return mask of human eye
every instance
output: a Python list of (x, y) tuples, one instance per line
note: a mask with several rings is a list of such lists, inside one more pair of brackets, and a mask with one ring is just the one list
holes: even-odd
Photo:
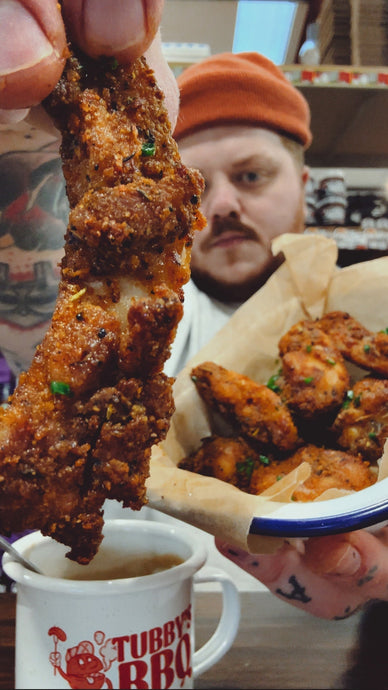
[(245, 170), (239, 172), (236, 176), (237, 181), (242, 184), (247, 185), (254, 185), (259, 183), (262, 179), (262, 175), (258, 171), (252, 170)]

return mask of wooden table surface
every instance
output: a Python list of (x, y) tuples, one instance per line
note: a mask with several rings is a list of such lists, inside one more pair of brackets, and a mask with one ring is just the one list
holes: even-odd
[[(280, 601), (268, 593), (241, 592), (242, 615), (239, 631), (231, 649), (219, 662), (195, 681), (195, 688), (209, 690), (213, 688), (242, 690), (247, 689), (293, 689), (324, 690), (342, 688), (341, 678), (349, 663), (349, 654), (355, 642), (359, 619), (356, 615), (347, 620), (331, 622), (314, 618)], [(14, 636), (15, 596), (11, 594), (0, 594), (0, 690), (14, 689)], [(218, 592), (197, 592), (196, 601), (196, 646), (202, 645), (215, 629), (220, 614), (221, 596)]]

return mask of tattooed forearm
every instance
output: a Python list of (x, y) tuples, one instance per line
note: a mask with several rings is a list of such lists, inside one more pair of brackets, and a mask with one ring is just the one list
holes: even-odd
[(58, 149), (57, 145), (34, 150), (12, 151), (0, 156), (0, 348), (15, 374), (28, 367), (37, 345), (41, 340), (51, 319), (57, 295), (59, 278), (59, 262), (63, 255), (64, 237), (68, 214), (68, 205)]

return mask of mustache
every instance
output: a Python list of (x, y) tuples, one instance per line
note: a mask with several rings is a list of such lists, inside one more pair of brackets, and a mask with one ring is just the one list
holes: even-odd
[(210, 245), (219, 237), (226, 232), (234, 232), (244, 236), (248, 239), (257, 241), (257, 235), (253, 230), (253, 229), (243, 223), (236, 218), (215, 218), (211, 224), (210, 231), (211, 231), (208, 239), (207, 244)]

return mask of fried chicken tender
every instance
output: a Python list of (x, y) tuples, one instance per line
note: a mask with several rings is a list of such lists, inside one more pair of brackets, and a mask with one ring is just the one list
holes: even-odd
[(276, 382), (282, 398), (294, 413), (300, 417), (309, 420), (336, 412), (340, 407), (350, 386), (350, 377), (344, 360), (338, 348), (334, 346), (331, 338), (314, 321), (304, 320), (294, 325), (279, 341), (279, 351), (281, 358), (281, 375)]
[(309, 444), (299, 448), (293, 455), (282, 461), (273, 460), (267, 465), (258, 462), (253, 470), (250, 485), (250, 493), (259, 494), (271, 486), (281, 478), (299, 466), (303, 461), (311, 464), (311, 475), (293, 492), (292, 499), (296, 501), (310, 501), (315, 499), (328, 489), (334, 488), (358, 491), (372, 485), (376, 480), (376, 476), (369, 467), (368, 463), (364, 462), (360, 456), (337, 450), (328, 449)]
[(198, 205), (203, 183), (198, 173), (183, 166), (171, 133), (162, 95), (143, 57), (126, 68), (110, 60), (93, 61), (85, 56), (70, 55), (61, 80), (44, 105), (62, 134), (61, 153), (70, 209), (57, 303), (50, 327), (27, 372), (23, 374), (8, 407), (0, 411), (0, 531), (4, 533), (36, 528), (71, 547), (69, 557), (84, 564), (92, 560), (102, 539), (103, 516), (102, 505), (107, 496), (121, 501), (137, 510), (146, 502), (145, 487), (152, 445), (165, 438), (174, 406), (170, 379), (162, 371), (182, 313), (182, 285), (188, 280), (192, 233), (205, 224)]
[(274, 447), (282, 451), (289, 451), (296, 447), (299, 442), (298, 433), (289, 411), (278, 395), (265, 385), (259, 384), (247, 377), (225, 368), (213, 362), (205, 362), (192, 369), (191, 375), (200, 396), (208, 404), (210, 408), (219, 413), (232, 427), (239, 429), (239, 434), (262, 447)]
[(383, 452), (385, 441), (388, 436), (388, 380), (367, 377), (355, 383), (343, 407), (336, 418), (332, 427), (336, 435), (338, 444), (343, 448), (353, 453), (360, 453), (366, 460), (373, 462), (380, 458)]
[(346, 312), (334, 311), (323, 316), (318, 322), (319, 327), (325, 330), (337, 348), (340, 350), (344, 357), (362, 368), (381, 376), (388, 377), (388, 335), (385, 331), (376, 333), (371, 332), (363, 326)]

